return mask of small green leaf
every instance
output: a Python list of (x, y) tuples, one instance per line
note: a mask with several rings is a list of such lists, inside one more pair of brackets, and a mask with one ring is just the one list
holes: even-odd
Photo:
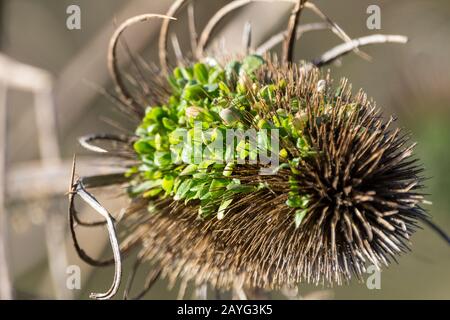
[(296, 210), (295, 215), (295, 219), (294, 217), (295, 223), (296, 228), (298, 228), (301, 224), (303, 220), (307, 213), (307, 209), (299, 209), (301, 210)]
[(159, 133), (154, 136), (154, 141), (155, 147), (157, 151), (164, 151), (165, 147), (165, 142), (163, 136), (162, 137)]
[(162, 119), (163, 126), (167, 129), (171, 131), (175, 130), (177, 127), (176, 123), (172, 120), (166, 117)]
[(146, 113), (144, 121), (148, 121), (149, 120), (155, 122), (157, 122), (161, 120), (164, 115), (164, 112), (162, 108), (160, 107), (154, 107), (147, 109), (147, 113)]
[(198, 63), (194, 65), (194, 76), (200, 83), (205, 84), (208, 82), (208, 71), (206, 67), (203, 63)]
[(227, 85), (222, 81), (219, 84), (219, 88), (221, 92), (227, 95), (231, 94), (231, 91)]
[(186, 166), (180, 174), (180, 176), (192, 175), (193, 174), (196, 172), (197, 172), (198, 166), (194, 164), (188, 164), (190, 165)]
[(190, 107), (186, 108), (186, 117), (191, 120), (196, 120), (210, 122), (214, 120), (214, 118), (210, 112), (204, 108), (198, 107), (192, 106), (194, 107)]
[(221, 205), (220, 205), (217, 213), (217, 217), (219, 220), (223, 219), (225, 212), (225, 211), (230, 204), (232, 203), (233, 199), (231, 198), (232, 199), (224, 200), (222, 201)]
[(194, 180), (194, 182), (190, 189), (192, 191), (197, 191), (205, 189), (203, 188), (208, 188), (209, 190), (209, 186), (206, 186), (207, 184), (208, 183), (202, 180)]
[(257, 55), (249, 55), (244, 59), (242, 64), (241, 71), (245, 72), (248, 76), (249, 75), (253, 73), (262, 66), (265, 62), (263, 58), (261, 56)]
[(131, 167), (133, 168), (128, 169), (125, 174), (125, 177), (129, 178), (131, 177), (135, 174), (139, 172), (138, 168), (136, 167)]
[(161, 185), (161, 180), (157, 179), (159, 180), (151, 180), (143, 182), (135, 186), (133, 186), (130, 188), (130, 192), (135, 195), (140, 194), (148, 190), (156, 187)]
[(213, 193), (209, 192), (209, 188), (205, 188), (203, 189), (199, 192), (199, 194), (198, 198), (203, 201), (211, 198)]
[(256, 188), (259, 192), (259, 190), (268, 189), (269, 187), (268, 183), (266, 182), (259, 182)]
[(185, 205), (187, 205), (190, 200), (196, 199), (197, 192), (195, 192), (191, 190), (192, 191), (188, 191), (187, 195), (186, 193), (184, 200), (185, 198)]
[(210, 83), (214, 83), (218, 82), (222, 77), (223, 79), (223, 70), (222, 70), (219, 68), (212, 68), (209, 72), (208, 78), (208, 82)]
[(223, 175), (227, 177), (230, 177), (232, 174), (235, 167), (235, 163), (231, 162), (229, 163), (225, 166), (225, 167), (223, 171)]
[(192, 182), (192, 180), (190, 179), (185, 179), (178, 187), (178, 188), (174, 197), (174, 200), (179, 200), (185, 197), (185, 196), (190, 189)]
[(207, 84), (203, 86), (204, 90), (210, 94), (214, 93), (219, 87), (218, 84), (214, 83), (212, 84)]
[(206, 93), (202, 85), (198, 84), (194, 84), (196, 85), (190, 85), (185, 87), (184, 89), (182, 98), (189, 101), (195, 101), (204, 98)]
[(210, 191), (213, 192), (219, 190), (220, 190), (226, 187), (230, 182), (228, 179), (213, 179), (210, 186)]
[(252, 185), (241, 185), (240, 180), (238, 179), (234, 179), (228, 184), (226, 189), (234, 193), (246, 193), (255, 191), (257, 187)]
[(179, 69), (181, 73), (183, 78), (187, 80), (191, 80), (193, 76), (193, 73), (191, 68), (179, 68)]
[(162, 187), (164, 191), (168, 194), (171, 192), (174, 184), (174, 176), (172, 175), (165, 175), (162, 182)]
[(302, 200), (300, 196), (301, 195), (290, 195), (288, 198), (287, 202), (286, 200), (286, 205), (292, 208), (300, 208), (302, 205)]
[(191, 145), (187, 144), (183, 146), (182, 153), (181, 158), (182, 156), (182, 161), (187, 164), (192, 163), (193, 159), (193, 149)]
[(138, 154), (146, 154), (154, 152), (154, 150), (148, 142), (149, 141), (145, 140), (139, 139), (141, 140), (136, 141), (133, 146), (135, 150)]
[(185, 137), (187, 137), (187, 130), (184, 128), (177, 128), (169, 134), (169, 143), (173, 145), (176, 145), (182, 142)]
[(233, 85), (237, 81), (239, 74), (241, 66), (241, 63), (237, 61), (233, 61), (229, 63), (228, 63), (225, 68), (225, 74), (227, 81), (231, 82)]
[(158, 188), (160, 187), (156, 188), (155, 188), (148, 191), (144, 193), (143, 192), (143, 197), (146, 198), (150, 198), (155, 196), (159, 194), (162, 190), (162, 188)]
[(173, 74), (175, 78), (175, 79), (179, 80), (177, 79), (183, 79), (183, 75), (180, 69), (180, 67), (176, 67), (173, 71)]
[(216, 162), (213, 160), (204, 160), (198, 165), (198, 169), (199, 171), (203, 171), (205, 170), (210, 166), (214, 164)]
[(170, 166), (171, 162), (171, 153), (169, 152), (156, 152), (154, 161), (156, 166), (161, 167), (166, 167)]
[(266, 119), (261, 119), (260, 121), (259, 119), (257, 126), (259, 127), (257, 128), (264, 129), (271, 129), (271, 127), (270, 123), (265, 120)]
[(237, 109), (233, 107), (229, 107), (222, 110), (221, 110), (219, 114), (221, 118), (224, 122), (226, 124), (231, 125), (238, 121), (239, 121), (242, 119), (242, 115), (240, 113)]
[(301, 207), (303, 208), (307, 208), (309, 204), (310, 200), (308, 196), (302, 196), (301, 203)]
[(199, 216), (201, 216), (203, 218), (207, 218), (212, 214), (213, 214), (215, 210), (214, 211), (214, 206), (211, 205), (211, 204), (203, 202), (200, 207), (199, 210)]

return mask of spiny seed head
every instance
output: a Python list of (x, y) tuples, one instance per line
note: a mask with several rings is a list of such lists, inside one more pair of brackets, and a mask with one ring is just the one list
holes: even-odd
[[(216, 13), (200, 36), (198, 42), (192, 37), (197, 63), (191, 65), (178, 53), (180, 66), (168, 72), (167, 37), (170, 20), (187, 1), (176, 1), (166, 16), (147, 14), (134, 17), (122, 23), (111, 38), (108, 55), (108, 67), (115, 84), (116, 98), (125, 112), (140, 121), (132, 136), (98, 135), (81, 139), (83, 145), (96, 152), (112, 151), (112, 155), (124, 158), (124, 175), (108, 175), (73, 181), (69, 200), (70, 224), (76, 250), (85, 261), (94, 265), (106, 265), (106, 261), (96, 261), (86, 255), (77, 242), (74, 225), (77, 220), (73, 197), (80, 192), (84, 200), (98, 210), (101, 206), (84, 188), (83, 181), (92, 187), (125, 183), (131, 203), (119, 223), (124, 237), (121, 246), (122, 255), (139, 244), (137, 265), (149, 260), (153, 266), (148, 279), (149, 287), (159, 275), (167, 277), (173, 285), (178, 278), (200, 285), (208, 283), (221, 291), (235, 287), (273, 289), (293, 287), (304, 281), (329, 284), (346, 282), (354, 275), (360, 278), (368, 264), (386, 265), (407, 247), (418, 220), (427, 218), (422, 203), (420, 167), (412, 157), (412, 146), (408, 146), (408, 136), (390, 128), (393, 119), (386, 122), (362, 92), (353, 97), (345, 79), (335, 86), (328, 74), (323, 75), (313, 66), (324, 66), (355, 48), (334, 48), (309, 64), (293, 64), (293, 45), (301, 11), (306, 7), (323, 16), (317, 7), (304, 1), (297, 3), (293, 9), (286, 32), (272, 38), (255, 51), (267, 52), (279, 36), (285, 39), (281, 65), (276, 57), (251, 54), (240, 58), (220, 61), (221, 52), (206, 58), (205, 49), (215, 25), (229, 12), (249, 2), (230, 3)], [(143, 90), (130, 91), (119, 70), (116, 51), (119, 37), (128, 26), (157, 17), (165, 19), (161, 28), (159, 46), (161, 71), (146, 67), (151, 77), (138, 76)], [(107, 293), (93, 296), (99, 298), (110, 298), (118, 291), (121, 275), (121, 258), (112, 221), (104, 208), (100, 213), (109, 220), (107, 226), (114, 254), (115, 274), (113, 286)], [(406, 37), (376, 35), (359, 39), (356, 43), (406, 42)], [(220, 139), (230, 129), (256, 133), (248, 139), (237, 138), (236, 144)], [(91, 145), (94, 140), (110, 141), (113, 145), (107, 150)], [(250, 45), (251, 34), (246, 27), (245, 45)], [(341, 37), (348, 38), (342, 30), (330, 22)], [(206, 158), (197, 157), (196, 151), (208, 151)], [(251, 141), (257, 141), (257, 150), (252, 149)], [(208, 131), (196, 133), (197, 126)], [(213, 142), (218, 149), (209, 147)]]
[[(165, 196), (141, 193), (136, 196), (124, 219), (128, 232), (127, 242), (142, 242), (141, 255), (160, 268), (163, 275), (174, 281), (179, 277), (199, 284), (208, 283), (219, 289), (230, 289), (237, 281), (245, 287), (257, 287), (271, 289), (294, 286), (304, 281), (316, 283), (344, 283), (354, 275), (360, 278), (367, 265), (372, 264), (378, 268), (394, 260), (399, 253), (408, 250), (409, 237), (414, 231), (417, 221), (427, 215), (420, 206), (422, 202), (420, 168), (412, 157), (412, 146), (408, 146), (408, 137), (399, 130), (391, 130), (392, 119), (386, 122), (362, 92), (352, 97), (349, 86), (344, 79), (333, 91), (330, 77), (321, 80), (321, 74), (315, 69), (306, 70), (297, 65), (287, 66), (278, 64), (267, 57), (266, 62), (255, 71), (245, 85), (237, 82), (237, 89), (249, 93), (245, 96), (246, 112), (253, 115), (253, 125), (261, 128), (280, 119), (292, 119), (288, 128), (298, 133), (293, 140), (289, 132), (280, 138), (280, 148), (283, 152), (282, 164), (273, 175), (259, 175), (260, 164), (227, 164), (220, 172), (228, 189), (246, 187), (248, 192), (214, 193), (217, 198), (206, 205), (199, 197), (191, 201), (175, 192), (176, 196), (169, 192)], [(223, 108), (218, 114), (227, 125), (230, 111), (237, 113), (236, 106)], [(188, 176), (194, 181), (199, 168), (184, 167), (182, 177)], [(202, 180), (214, 175), (215, 186), (221, 186), (217, 179), (217, 173), (207, 169)], [(187, 182), (196, 191), (200, 188), (196, 182)], [(239, 180), (239, 186), (229, 182)], [(266, 87), (271, 89), (268, 99)], [(147, 212), (150, 204), (152, 213)]]

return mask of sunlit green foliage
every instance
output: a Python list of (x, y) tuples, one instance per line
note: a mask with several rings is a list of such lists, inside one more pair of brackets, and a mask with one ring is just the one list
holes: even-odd
[[(267, 186), (258, 183), (243, 184), (235, 172), (238, 162), (257, 158), (257, 150), (251, 149), (248, 139), (237, 140), (232, 148), (225, 143), (226, 129), (235, 129), (246, 130), (255, 128), (258, 148), (272, 153), (269, 130), (278, 128), (281, 139), (289, 139), (301, 156), (293, 157), (285, 148), (279, 151), (281, 166), (291, 168), (294, 174), (301, 157), (314, 155), (301, 131), (306, 120), (280, 109), (264, 117), (258, 110), (258, 103), (270, 106), (274, 101), (278, 92), (286, 87), (284, 80), (276, 84), (262, 85), (257, 81), (256, 72), (265, 62), (260, 56), (250, 55), (239, 61), (233, 61), (222, 67), (217, 64), (196, 63), (190, 67), (177, 67), (168, 79), (172, 90), (172, 95), (165, 105), (148, 107), (145, 116), (135, 133), (139, 138), (133, 146), (141, 162), (139, 166), (131, 169), (127, 174), (133, 178), (129, 191), (132, 196), (153, 197), (171, 197), (186, 204), (195, 200), (200, 202), (199, 215), (205, 218), (214, 215), (221, 219), (237, 194), (254, 192)], [(307, 210), (308, 199), (306, 195), (300, 195), (294, 180), (291, 185), (287, 206), (296, 209), (295, 221), (298, 226)], [(292, 110), (299, 111), (299, 102), (294, 99), (290, 102)]]

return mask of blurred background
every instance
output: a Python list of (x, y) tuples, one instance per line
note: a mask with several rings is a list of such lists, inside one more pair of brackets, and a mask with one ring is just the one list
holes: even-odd
[[(131, 124), (112, 107), (112, 102), (99, 92), (98, 88), (112, 89), (106, 66), (106, 52), (109, 39), (117, 25), (131, 16), (144, 13), (165, 13), (173, 0), (0, 0), (0, 211), (0, 297), (19, 299), (87, 299), (90, 292), (100, 292), (109, 287), (113, 272), (112, 267), (93, 269), (81, 261), (74, 252), (67, 226), (67, 195), (72, 154), (79, 154), (79, 175), (115, 170), (106, 163), (97, 161), (79, 147), (76, 137), (93, 132), (117, 132), (114, 121), (131, 130)], [(411, 132), (413, 140), (418, 142), (416, 150), (426, 169), (427, 191), (433, 204), (429, 209), (435, 222), (450, 233), (450, 90), (450, 3), (445, 0), (340, 0), (314, 0), (316, 4), (353, 38), (378, 33), (407, 35), (410, 40), (407, 45), (390, 44), (367, 47), (362, 49), (374, 58), (369, 62), (351, 53), (330, 67), (333, 78), (348, 77), (355, 91), (362, 87), (386, 113), (398, 116), (398, 125)], [(412, 240), (413, 251), (381, 273), (381, 290), (368, 290), (365, 283), (354, 281), (347, 287), (325, 288), (302, 285), (299, 290), (300, 295), (307, 298), (355, 299), (450, 299), (450, 257), (448, 247), (433, 231), (426, 229), (417, 231)], [(241, 34), (247, 21), (252, 23), (252, 46), (257, 46), (286, 27), (291, 5), (281, 2), (277, 3), (255, 3), (233, 13), (221, 22), (214, 34), (216, 39), (222, 39), (230, 53), (242, 50)], [(129, 28), (124, 34), (132, 52), (141, 56), (145, 61), (157, 63), (157, 43), (160, 21), (156, 20)], [(309, 60), (340, 43), (339, 39), (328, 30), (306, 33), (297, 44), (295, 58)], [(106, 232), (101, 228), (93, 230), (78, 230), (83, 245), (92, 256), (98, 257), (111, 255)], [(211, 16), (229, 0), (196, 0), (194, 5), (197, 28), (200, 32)], [(182, 12), (176, 23), (172, 23), (170, 31), (177, 34), (183, 52), (190, 52), (186, 13)], [(151, 299), (176, 298), (178, 289), (166, 290), (166, 281), (159, 281), (145, 297)], [(374, 4), (381, 8), (381, 30), (369, 30), (366, 25), (368, 6)], [(81, 269), (81, 289), (67, 290), (67, 265), (78, 265)], [(81, 30), (68, 30), (66, 8), (76, 4), (81, 10)], [(117, 214), (127, 202), (111, 194), (100, 195), (106, 208)], [(321, 21), (312, 12), (304, 11), (300, 23)], [(119, 57), (124, 69), (130, 64), (129, 57), (124, 54)], [(79, 205), (83, 214), (93, 216), (91, 210)], [(125, 261), (124, 275), (128, 272), (132, 262)], [(135, 283), (141, 284), (145, 276), (142, 271)], [(272, 298), (284, 298), (280, 293), (273, 293)], [(173, 49), (169, 56), (174, 63)]]

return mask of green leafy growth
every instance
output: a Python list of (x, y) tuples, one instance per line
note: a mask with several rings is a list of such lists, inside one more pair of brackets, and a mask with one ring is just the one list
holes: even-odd
[[(261, 130), (257, 133), (259, 149), (271, 150), (269, 129), (279, 129), (281, 139), (286, 139), (300, 151), (296, 158), (285, 149), (280, 150), (282, 166), (291, 168), (293, 177), (302, 157), (314, 155), (301, 133), (305, 120), (287, 113), (284, 109), (277, 110), (275, 114), (268, 118), (262, 118), (257, 110), (261, 106), (274, 104), (278, 92), (285, 89), (286, 84), (283, 79), (279, 83), (260, 86), (257, 82), (256, 72), (266, 63), (262, 57), (250, 54), (241, 61), (232, 61), (223, 67), (217, 64), (197, 63), (191, 66), (175, 68), (168, 79), (173, 94), (164, 105), (149, 106), (141, 123), (136, 130), (137, 140), (134, 144), (134, 149), (140, 161), (140, 165), (132, 168), (126, 174), (132, 179), (128, 192), (133, 197), (161, 198), (169, 197), (187, 204), (193, 201), (200, 204), (199, 215), (204, 218), (215, 215), (220, 219), (226, 217), (226, 212), (232, 205), (237, 195), (256, 191), (267, 186), (263, 185), (242, 184), (236, 171), (237, 166), (236, 161), (256, 158), (256, 154), (249, 149), (249, 144), (244, 140), (236, 142), (234, 149), (227, 148), (224, 141), (220, 141), (219, 136), (225, 137), (226, 129), (248, 129), (255, 126)], [(306, 196), (299, 194), (294, 182), (286, 205), (297, 210), (295, 221), (298, 226), (306, 213), (297, 213), (307, 208)], [(290, 102), (292, 110), (300, 110), (300, 101), (294, 99)], [(208, 156), (199, 160), (195, 152), (196, 146)], [(214, 143), (226, 150), (223, 155), (212, 147)], [(202, 134), (197, 137), (195, 127), (199, 124)], [(256, 88), (257, 92), (249, 92), (250, 88)], [(254, 117), (252, 121), (247, 120), (249, 116)]]

